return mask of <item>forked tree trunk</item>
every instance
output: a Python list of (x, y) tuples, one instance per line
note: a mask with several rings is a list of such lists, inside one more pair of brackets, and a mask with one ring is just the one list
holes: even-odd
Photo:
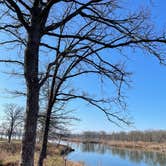
[(27, 89), (26, 113), (25, 121), (23, 138), (22, 142), (22, 146), (21, 157), (20, 166), (34, 166), (34, 156), (35, 148), (36, 136), (37, 122), (39, 107), (39, 91), (38, 70), (38, 62), (40, 38), (40, 28), (36, 22), (34, 22), (34, 27), (33, 24), (31, 30), (29, 33), (28, 39), (28, 43), (25, 51), (24, 64), (25, 65), (24, 69), (24, 73), (26, 81)]

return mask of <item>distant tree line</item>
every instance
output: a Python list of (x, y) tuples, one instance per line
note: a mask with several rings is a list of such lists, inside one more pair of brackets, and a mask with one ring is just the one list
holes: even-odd
[(96, 142), (104, 140), (107, 141), (112, 141), (110, 140), (117, 141), (136, 141), (153, 142), (160, 142), (158, 143), (166, 142), (166, 131), (164, 130), (148, 130), (144, 131), (139, 131), (121, 132), (117, 132), (107, 133), (103, 131), (98, 132), (86, 131), (80, 134), (70, 134), (70, 138), (74, 138), (81, 139), (85, 141), (89, 141)]

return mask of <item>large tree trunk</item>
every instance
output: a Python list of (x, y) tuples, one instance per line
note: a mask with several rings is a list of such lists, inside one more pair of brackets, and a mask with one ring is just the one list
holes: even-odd
[(34, 155), (35, 149), (36, 131), (37, 125), (38, 107), (39, 95), (38, 89), (37, 91), (34, 86), (27, 91), (29, 91), (27, 96), (26, 117), (24, 131), (25, 129), (22, 142), (21, 160), (20, 166), (33, 166), (34, 164)]
[(8, 137), (8, 143), (10, 144), (11, 143), (11, 139), (13, 132), (13, 127), (11, 126)]
[(39, 90), (38, 69), (38, 62), (40, 39), (41, 39), (40, 34), (40, 28), (35, 22), (34, 25), (29, 32), (28, 41), (27, 46), (25, 51), (24, 64), (25, 65), (24, 69), (24, 73), (26, 81), (27, 89), (26, 113), (24, 129), (24, 133), (22, 143), (21, 159), (20, 164), (22, 166), (34, 166), (34, 156), (35, 148), (36, 136), (37, 122), (39, 107)]
[(47, 111), (45, 123), (44, 133), (43, 134), (42, 145), (39, 158), (38, 162), (38, 166), (43, 166), (44, 159), (45, 159), (47, 154), (45, 153), (47, 153), (47, 149), (48, 137), (49, 132), (50, 120), (51, 112), (51, 108), (48, 108)]

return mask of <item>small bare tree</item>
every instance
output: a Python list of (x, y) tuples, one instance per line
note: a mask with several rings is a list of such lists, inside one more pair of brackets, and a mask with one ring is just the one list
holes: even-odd
[(23, 107), (21, 107), (15, 104), (6, 104), (5, 107), (4, 111), (5, 117), (4, 116), (5, 123), (7, 127), (6, 130), (7, 128), (8, 142), (9, 143), (11, 143), (11, 139), (14, 132), (17, 127), (23, 123), (23, 111), (24, 111)]
[(3, 118), (0, 125), (1, 139), (7, 139), (8, 138), (7, 135), (8, 137), (7, 133), (7, 129), (8, 131), (6, 123), (3, 121)]

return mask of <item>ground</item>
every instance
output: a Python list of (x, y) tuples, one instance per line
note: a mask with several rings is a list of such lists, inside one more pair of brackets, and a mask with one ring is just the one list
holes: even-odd
[[(0, 166), (18, 166), (20, 155), (21, 144), (20, 141), (14, 141), (10, 144), (8, 144), (5, 140), (1, 140), (3, 141), (0, 141)], [(52, 144), (49, 144), (48, 147), (48, 154), (47, 158), (44, 163), (44, 166), (54, 166), (56, 162), (56, 166), (81, 166), (81, 163), (75, 163), (71, 161), (67, 161), (64, 157), (60, 155), (61, 151), (66, 147), (63, 145), (56, 146)], [(36, 148), (35, 159), (35, 166), (37, 165), (37, 161), (39, 153), (40, 148), (40, 144), (37, 144)]]

